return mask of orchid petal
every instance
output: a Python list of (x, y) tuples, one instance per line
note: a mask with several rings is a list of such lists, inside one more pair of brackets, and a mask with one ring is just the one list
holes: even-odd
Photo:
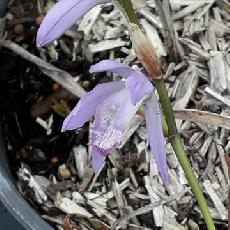
[(69, 29), (77, 20), (81, 18), (84, 14), (95, 6), (99, 4), (107, 2), (107, 0), (59, 0), (54, 6), (48, 13), (41, 24), (37, 34), (37, 46), (39, 47), (47, 44), (53, 41), (63, 35), (65, 31)]
[(75, 107), (71, 112), (66, 118), (63, 123), (62, 128), (62, 132), (66, 130), (72, 130), (80, 127), (84, 125), (85, 121), (86, 122), (95, 114), (97, 106), (111, 94), (112, 94), (120, 90), (125, 88), (125, 83), (120, 81), (116, 81), (118, 82), (113, 82), (101, 84), (97, 85), (94, 89), (83, 96)]
[(126, 82), (126, 87), (129, 93), (131, 102), (135, 105), (144, 98), (144, 97), (150, 95), (152, 91), (153, 93), (154, 88), (153, 86), (146, 77), (144, 78), (140, 75), (136, 73), (128, 78)]
[(112, 150), (119, 146), (121, 144), (122, 140), (123, 133), (128, 126), (132, 118), (137, 110), (137, 106), (133, 106), (129, 99), (128, 90), (124, 89), (113, 94), (100, 105), (98, 107), (96, 111), (94, 125), (93, 130), (95, 135), (95, 139), (93, 144), (102, 154), (106, 155)]
[(128, 90), (131, 102), (135, 105), (146, 96), (151, 94), (150, 93), (154, 90), (153, 86), (144, 74), (137, 70), (133, 69), (127, 65), (111, 60), (104, 60), (90, 67), (90, 73), (100, 72), (109, 71), (117, 74), (121, 76), (122, 77), (127, 79), (126, 86)]
[[(113, 73), (115, 73), (124, 78), (127, 78), (133, 75), (137, 70), (132, 69), (132, 68), (127, 65), (123, 64), (113, 60), (102, 60), (96, 64), (91, 66), (89, 72), (92, 73), (102, 72), (109, 71)], [(144, 77), (145, 77), (141, 72), (140, 72), (143, 76)]]
[(95, 174), (97, 174), (100, 170), (105, 161), (106, 157), (106, 156), (103, 155), (98, 151), (97, 150), (93, 145), (92, 158), (92, 166)]
[(146, 125), (150, 146), (155, 160), (160, 172), (163, 181), (165, 185), (169, 185), (169, 180), (167, 164), (166, 157), (166, 152), (165, 148), (164, 137), (162, 127), (161, 114), (158, 102), (154, 93), (152, 93), (151, 97), (146, 101), (145, 108), (145, 115)]

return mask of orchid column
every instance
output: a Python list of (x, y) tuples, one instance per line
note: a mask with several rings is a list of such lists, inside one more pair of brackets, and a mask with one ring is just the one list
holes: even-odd
[(186, 155), (181, 139), (176, 126), (174, 114), (171, 105), (162, 75), (160, 69), (160, 64), (149, 42), (144, 34), (140, 29), (138, 19), (133, 8), (130, 0), (118, 0), (124, 10), (128, 20), (130, 24), (130, 33), (131, 39), (133, 43), (133, 48), (135, 49), (137, 56), (151, 76), (154, 84), (158, 92), (161, 103), (162, 109), (165, 116), (168, 127), (168, 137), (171, 144), (182, 167), (184, 171), (186, 177), (191, 187), (195, 197), (198, 203), (206, 223), (208, 230), (214, 230), (215, 228), (213, 221), (208, 208), (207, 204), (200, 187), (198, 182), (194, 174), (191, 166)]

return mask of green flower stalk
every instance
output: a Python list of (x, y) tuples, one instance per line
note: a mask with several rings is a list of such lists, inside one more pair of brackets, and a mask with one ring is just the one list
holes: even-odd
[[(129, 21), (133, 29), (134, 27), (132, 24), (136, 25), (136, 33), (131, 33), (131, 41), (135, 40), (134, 44), (137, 56), (144, 66), (149, 65), (146, 68), (153, 80), (156, 89), (157, 89), (161, 103), (162, 109), (165, 116), (166, 121), (168, 128), (168, 134), (169, 140), (173, 148), (188, 181), (192, 189), (194, 195), (197, 201), (202, 213), (207, 226), (208, 230), (215, 230), (215, 226), (211, 216), (205, 199), (201, 189), (199, 185), (198, 181), (195, 176), (186, 154), (179, 134), (175, 122), (175, 118), (168, 95), (162, 75), (159, 78), (159, 73), (157, 70), (154, 74), (153, 69), (159, 70), (161, 66), (155, 66), (160, 62), (156, 60), (156, 56), (154, 50), (149, 50), (150, 45), (146, 37), (146, 44), (144, 45), (139, 41), (141, 36), (143, 40), (144, 33), (142, 33), (140, 29), (137, 29), (139, 25), (137, 16), (136, 16), (130, 0), (118, 0), (126, 13)], [(145, 53), (153, 52), (154, 57), (154, 61), (150, 62), (151, 59), (145, 56), (143, 61), (143, 54), (145, 51), (143, 51), (143, 47), (148, 48)], [(142, 48), (136, 46), (138, 42)], [(142, 34), (136, 38), (137, 33)]]

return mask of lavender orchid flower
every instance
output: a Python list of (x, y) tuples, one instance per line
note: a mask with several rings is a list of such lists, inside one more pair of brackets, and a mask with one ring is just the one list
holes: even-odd
[(93, 146), (92, 163), (94, 171), (98, 172), (105, 160), (107, 155), (114, 149), (121, 144), (123, 134), (129, 123), (143, 101), (145, 102), (145, 114), (148, 137), (153, 155), (158, 167), (163, 180), (165, 184), (169, 183), (167, 168), (164, 138), (162, 128), (160, 109), (154, 93), (154, 87), (141, 71), (135, 70), (128, 66), (111, 60), (104, 60), (90, 67), (90, 73), (110, 71), (119, 75), (127, 80), (124, 81), (118, 81), (107, 83), (97, 85), (94, 89), (83, 96), (75, 107), (65, 120), (62, 127), (62, 131), (76, 129), (83, 126), (93, 115), (95, 119), (93, 125), (93, 137), (92, 144)]
[(109, 0), (59, 0), (54, 6), (48, 13), (45, 17), (38, 31), (37, 36), (37, 46), (40, 47), (45, 45), (53, 41), (63, 35), (65, 31), (69, 29), (77, 20), (81, 18), (84, 14), (97, 5), (104, 3), (109, 2)]

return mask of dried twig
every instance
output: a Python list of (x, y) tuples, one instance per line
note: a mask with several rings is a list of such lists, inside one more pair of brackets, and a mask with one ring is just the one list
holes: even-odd
[(85, 91), (74, 79), (70, 74), (48, 63), (32, 54), (20, 46), (13, 42), (8, 40), (0, 40), (0, 46), (4, 47), (9, 49), (18, 55), (27, 60), (38, 66), (43, 73), (48, 76), (53, 80), (60, 84), (61, 86), (65, 88), (74, 95), (80, 98), (83, 94), (84, 96)]
[(205, 93), (206, 92), (212, 96), (213, 97), (220, 101), (228, 106), (230, 106), (230, 100), (222, 96), (221, 95), (210, 88), (208, 87), (206, 87), (205, 89)]
[(154, 208), (160, 205), (162, 205), (170, 202), (174, 200), (179, 198), (187, 192), (190, 190), (188, 189), (186, 190), (185, 190), (181, 193), (174, 196), (172, 196), (164, 200), (159, 200), (155, 202), (138, 209), (134, 211), (126, 216), (121, 218), (114, 222), (111, 226), (111, 230), (115, 230), (117, 226), (122, 224), (124, 222), (135, 216), (140, 215), (146, 213), (150, 211)]
[(173, 21), (171, 15), (170, 8), (168, 0), (162, 0), (164, 1), (158, 0), (156, 0), (156, 5), (158, 9), (161, 20), (164, 27), (165, 33), (166, 44), (167, 50), (171, 58), (171, 62), (172, 61), (176, 63), (180, 60), (183, 55), (182, 51), (179, 46), (181, 45), (178, 42), (176, 32), (174, 28)]
[(230, 117), (212, 113), (205, 111), (198, 110), (194, 109), (185, 109), (183, 110), (175, 110), (175, 116), (177, 119), (181, 119), (190, 121), (194, 122), (203, 123), (210, 125), (213, 125), (225, 128), (230, 129)]

